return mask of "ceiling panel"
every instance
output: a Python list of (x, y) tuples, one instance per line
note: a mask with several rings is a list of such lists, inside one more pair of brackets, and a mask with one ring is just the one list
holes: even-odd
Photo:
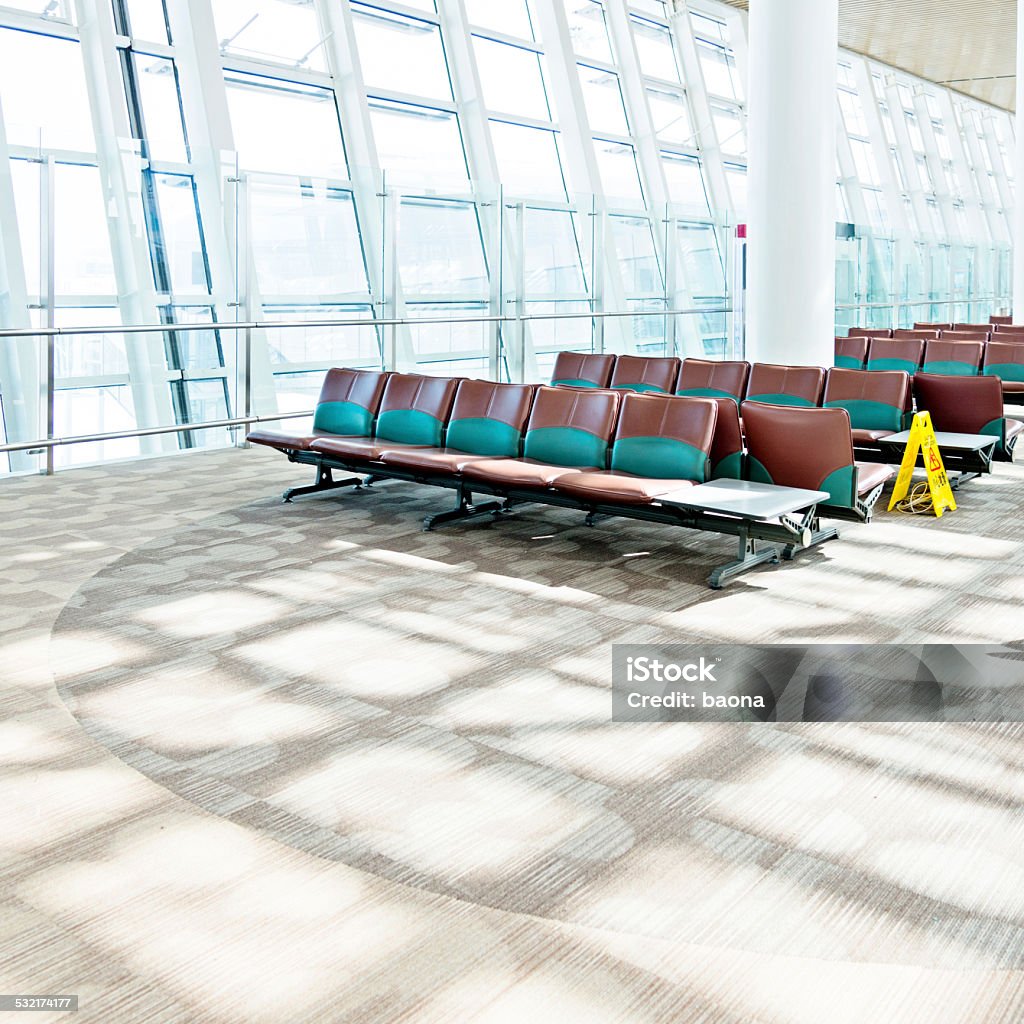
[[(840, 46), (938, 83), (1012, 111), (1015, 100), (1016, 0), (840, 0)], [(732, 6), (747, 9), (749, 0), (724, 0)]]

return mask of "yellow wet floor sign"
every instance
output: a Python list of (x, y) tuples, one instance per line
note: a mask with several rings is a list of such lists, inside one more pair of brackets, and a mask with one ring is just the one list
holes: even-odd
[(956, 504), (942, 460), (929, 413), (925, 411), (915, 414), (900, 469), (888, 508), (892, 510), (908, 494), (919, 451), (922, 452), (932, 504), (936, 517), (941, 517), (946, 510), (956, 510)]

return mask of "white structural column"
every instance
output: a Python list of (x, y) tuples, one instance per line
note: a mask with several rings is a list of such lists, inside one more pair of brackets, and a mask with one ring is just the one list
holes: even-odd
[(1013, 216), (1013, 312), (1016, 323), (1024, 322), (1024, 0), (1018, 0), (1017, 19), (1016, 82), (1015, 159), (1016, 199)]
[(835, 286), (835, 149), (838, 31), (838, 0), (751, 0), (749, 20), (749, 143), (747, 355), (752, 360), (781, 363), (830, 365), (833, 358)]

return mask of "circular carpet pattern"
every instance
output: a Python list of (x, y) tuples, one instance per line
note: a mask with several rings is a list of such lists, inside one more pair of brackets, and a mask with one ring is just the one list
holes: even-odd
[(610, 644), (721, 639), (753, 621), (765, 640), (799, 627), (801, 636), (848, 636), (849, 616), (814, 614), (794, 572), (813, 580), (821, 553), (712, 595), (703, 584), (711, 567), (730, 558), (732, 542), (643, 524), (582, 526), (580, 514), (543, 508), (506, 521), (419, 532), (421, 516), (438, 509), (437, 493), (399, 484), (282, 504), (271, 498), (178, 530), (125, 555), (82, 586), (55, 624), (57, 691), (84, 728), (125, 763), (205, 810), (306, 851), (415, 887), (504, 910), (638, 935), (794, 955), (966, 968), (1024, 966), (1024, 741), (1017, 726), (611, 724)]

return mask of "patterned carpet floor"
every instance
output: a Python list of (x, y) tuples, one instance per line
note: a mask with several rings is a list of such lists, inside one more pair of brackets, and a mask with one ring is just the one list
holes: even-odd
[(1000, 642), (1024, 638), (1023, 467), (1006, 466), (962, 491), (959, 511), (938, 521), (881, 513), (871, 526), (843, 525), (841, 539), (710, 592), (707, 573), (733, 555), (729, 539), (610, 519), (587, 529), (580, 514), (531, 506), (512, 519), (421, 533), (421, 517), (445, 507), (447, 493), (394, 482), (279, 504), (279, 491), (304, 472), (265, 451), (221, 451), (0, 483), (0, 659), (0, 991), (78, 991), (81, 1020), (114, 1021), (851, 1021), (1020, 1021), (1024, 1015), (1024, 728), (1017, 724), (624, 725), (609, 721), (612, 642)]

